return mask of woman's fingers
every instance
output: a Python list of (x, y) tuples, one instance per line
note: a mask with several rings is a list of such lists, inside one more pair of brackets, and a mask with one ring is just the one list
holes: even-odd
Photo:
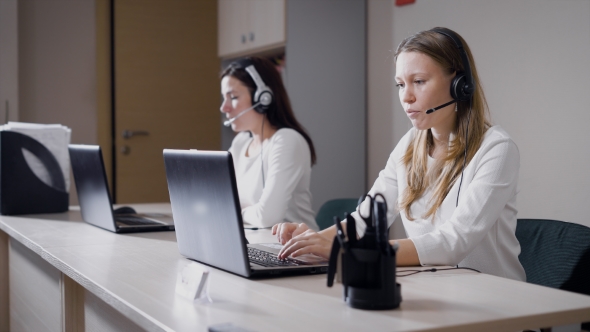
[(305, 248), (308, 248), (303, 251), (301, 251), (298, 255), (305, 253), (313, 253), (325, 257), (329, 256), (329, 252), (331, 244), (331, 242), (322, 236), (312, 230), (308, 230), (303, 233), (297, 236), (295, 236), (285, 243), (278, 256), (279, 259), (283, 259), (291, 255), (298, 250)]
[(274, 226), (273, 227), (273, 235), (277, 235), (277, 241), (282, 244), (284, 244), (291, 239), (293, 235), (292, 235), (295, 230), (298, 226), (297, 224), (289, 223), (281, 223)]
[(291, 223), (280, 223), (272, 227), (272, 233), (277, 236), (277, 241), (284, 246), (278, 254), (278, 259), (284, 259), (298, 250), (305, 248), (305, 250), (299, 252), (298, 255), (305, 253), (313, 253), (326, 258), (329, 253), (331, 242), (312, 230), (304, 223), (299, 224)]
[(300, 223), (296, 229), (292, 232), (292, 237), (295, 237), (309, 230), (309, 228), (306, 224), (302, 223)]
[(279, 259), (284, 259), (290, 256), (294, 251), (302, 248), (308, 245), (305, 240), (297, 239), (291, 239), (290, 241), (285, 244), (279, 253), (278, 256)]
[(295, 257), (306, 254), (314, 254), (321, 257), (326, 258), (324, 259), (329, 259), (330, 254), (329, 249), (325, 245), (313, 244), (314, 245), (310, 245), (306, 246), (294, 251), (291, 255), (291, 257)]
[(272, 234), (277, 236), (277, 241), (282, 244), (284, 244), (291, 239), (296, 236), (303, 233), (309, 229), (307, 225), (303, 223), (298, 224), (294, 223), (281, 223), (273, 226), (272, 230)]

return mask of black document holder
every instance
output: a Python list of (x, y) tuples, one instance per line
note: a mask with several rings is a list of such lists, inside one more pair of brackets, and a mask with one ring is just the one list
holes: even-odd
[[(43, 213), (56, 213), (68, 211), (69, 195), (66, 190), (64, 176), (57, 160), (47, 148), (35, 139), (20, 133), (8, 131), (0, 131), (0, 214), (5, 215), (34, 214)], [(52, 185), (48, 186), (35, 175), (28, 165), (23, 154), (23, 149), (27, 150), (37, 157), (47, 169), (50, 176)]]

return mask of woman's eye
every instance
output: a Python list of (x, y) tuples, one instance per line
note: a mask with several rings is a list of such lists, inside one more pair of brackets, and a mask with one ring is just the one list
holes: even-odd
[(415, 84), (419, 84), (419, 85), (424, 83), (424, 81), (422, 80), (415, 80), (415, 82), (414, 80)]
[(230, 99), (232, 100), (236, 100), (239, 98), (236, 96), (230, 96)]
[(397, 83), (395, 86), (401, 89), (402, 88), (405, 86), (401, 83)]

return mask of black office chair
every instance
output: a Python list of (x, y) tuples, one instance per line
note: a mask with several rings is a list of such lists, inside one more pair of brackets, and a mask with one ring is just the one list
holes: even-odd
[[(527, 282), (583, 294), (590, 295), (590, 246), (590, 228), (581, 225), (554, 220), (534, 219), (517, 219), (516, 236), (521, 246), (521, 253), (519, 259), (526, 272)], [(582, 330), (590, 330), (590, 322), (582, 324)]]
[(321, 230), (322, 230), (331, 226), (334, 225), (333, 217), (336, 216), (342, 219), (345, 213), (350, 213), (356, 210), (358, 203), (358, 199), (350, 198), (345, 198), (341, 199), (336, 199), (330, 200), (324, 203), (321, 207), (316, 216), (316, 222)]

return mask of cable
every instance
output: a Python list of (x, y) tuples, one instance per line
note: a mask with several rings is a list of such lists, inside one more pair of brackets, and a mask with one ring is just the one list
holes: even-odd
[(246, 230), (257, 230), (270, 229), (273, 227), (271, 226), (269, 227), (242, 227)]
[(265, 178), (263, 164), (263, 145), (264, 137), (263, 132), (264, 126), (265, 116), (263, 115), (261, 130), (260, 149), (260, 156), (261, 168), (262, 178), (263, 190), (265, 187)]
[(468, 116), (468, 121), (466, 129), (465, 138), (465, 145), (464, 158), (461, 175), (458, 191), (456, 203), (456, 207), (458, 207), (459, 197), (463, 179), (464, 170), (466, 165), (466, 161), (468, 146), (468, 132), (470, 120), (470, 116), (472, 111), (472, 99), (470, 99), (470, 104)]
[(396, 273), (396, 277), (405, 277), (424, 272), (435, 272), (449, 270), (457, 270), (461, 269), (473, 271), (478, 273), (482, 273), (479, 270), (467, 267), (454, 267), (452, 268), (433, 268), (422, 270), (409, 270), (399, 271), (399, 273), (403, 273), (410, 272), (412, 273), (405, 274), (399, 275), (401, 274)]

